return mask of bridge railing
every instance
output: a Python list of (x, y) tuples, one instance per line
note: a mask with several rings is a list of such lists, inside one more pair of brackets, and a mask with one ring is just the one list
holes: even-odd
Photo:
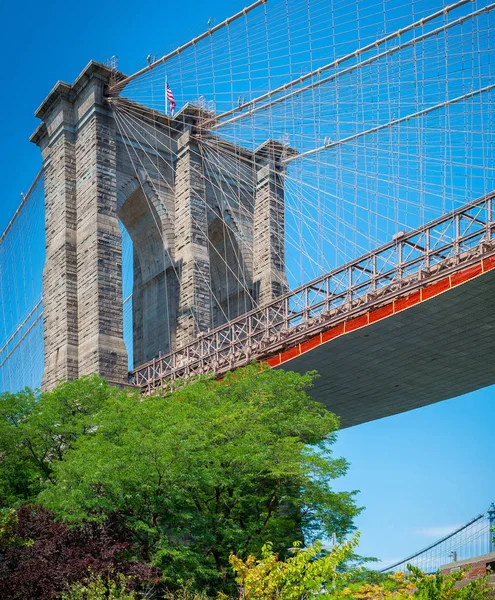
[(460, 527), (458, 527), (433, 543), (409, 556), (380, 570), (382, 573), (403, 572), (409, 572), (408, 565), (413, 565), (429, 573), (434, 573), (443, 566), (450, 563), (477, 557), (493, 552), (495, 548), (493, 526), (495, 522), (495, 506), (492, 502), (490, 507)]
[(22, 199), (16, 211), (0, 237), (0, 392), (15, 392), (26, 387), (37, 388), (41, 383), (43, 368), (43, 324), (42, 273), (45, 260), (45, 234), (44, 185), (43, 170), (40, 170), (26, 193), (22, 195)]
[(495, 252), (495, 192), (478, 199), (413, 231), (398, 233), (391, 242), (312, 281), (263, 306), (255, 309), (211, 331), (199, 335), (195, 341), (171, 353), (148, 362), (128, 374), (130, 383), (141, 387), (145, 393), (159, 387), (173, 387), (176, 380), (211, 372), (221, 375), (229, 370), (246, 364), (253, 360), (262, 360), (288, 347), (293, 346), (338, 322), (386, 302), (399, 294), (424, 285), (476, 260), (481, 256)]

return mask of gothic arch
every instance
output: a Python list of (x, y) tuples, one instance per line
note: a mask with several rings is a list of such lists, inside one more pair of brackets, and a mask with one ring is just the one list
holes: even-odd
[(160, 198), (153, 184), (148, 180), (141, 182), (135, 177), (128, 176), (118, 179), (117, 194), (117, 215), (123, 224), (133, 242), (134, 268), (133, 295), (133, 356), (135, 365), (141, 364), (171, 349), (170, 314), (176, 304), (177, 288), (170, 273), (173, 262), (173, 249), (172, 242), (173, 226), (164, 198)]
[(210, 273), (212, 296), (212, 312), (213, 326), (216, 327), (252, 309), (251, 294), (252, 283), (245, 266), (244, 257), (233, 231), (229, 230), (224, 220), (217, 216), (210, 222), (208, 228)]

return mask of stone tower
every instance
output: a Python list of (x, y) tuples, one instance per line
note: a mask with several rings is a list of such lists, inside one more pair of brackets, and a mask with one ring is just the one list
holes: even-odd
[[(106, 97), (107, 85), (115, 73), (103, 65), (91, 62), (73, 84), (57, 83), (35, 114), (43, 121), (30, 139), (41, 148), (45, 177), (46, 262), (43, 276), (45, 365), (43, 387), (48, 390), (60, 379), (73, 379), (85, 374), (98, 373), (112, 383), (123, 384), (127, 381), (128, 358), (123, 339), (122, 293), (122, 246), (119, 219), (132, 239), (134, 258), (133, 313), (133, 361), (136, 366), (192, 341), (199, 332), (208, 330), (282, 294), (287, 288), (284, 265), (284, 212), (282, 156), (288, 149), (270, 140), (253, 152), (201, 132), (218, 151), (210, 161), (199, 146), (199, 127), (204, 110), (187, 104), (173, 119), (153, 112), (153, 128), (144, 121), (139, 130), (121, 129)], [(228, 149), (236, 159), (222, 162), (222, 150)]]

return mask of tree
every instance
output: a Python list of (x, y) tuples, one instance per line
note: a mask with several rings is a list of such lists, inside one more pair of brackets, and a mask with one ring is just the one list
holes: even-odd
[(484, 600), (493, 597), (493, 589), (488, 583), (487, 577), (480, 578), (476, 580), (471, 580), (463, 586), (459, 588), (458, 583), (464, 579), (467, 571), (466, 569), (446, 575), (444, 575), (439, 571), (433, 575), (428, 575), (412, 565), (407, 565), (410, 574), (406, 577), (416, 589), (415, 596), (420, 600)]
[[(216, 590), (232, 577), (228, 562), (231, 551), (244, 558), (261, 550), (264, 540), (272, 539), (274, 550), (284, 557), (295, 538), (306, 543), (335, 532), (340, 538), (353, 529), (353, 518), (358, 512), (352, 493), (332, 491), (333, 480), (347, 472), (346, 460), (332, 458), (330, 447), (338, 427), (338, 419), (306, 394), (315, 374), (302, 375), (252, 366), (226, 376), (221, 382), (205, 379), (192, 382), (171, 394), (161, 393), (142, 398), (127, 392), (112, 393), (104, 384), (96, 401), (70, 402), (70, 385), (56, 395), (75, 411), (74, 420), (68, 418), (65, 408), (56, 435), (48, 434), (45, 422), (40, 427), (42, 434), (31, 432), (33, 439), (47, 440), (43, 447), (48, 463), (39, 500), (62, 518), (75, 523), (85, 520), (100, 522), (113, 518), (132, 533), (132, 542), (142, 560), (152, 562), (163, 570), (165, 582), (171, 587), (193, 582), (194, 589)], [(58, 444), (57, 434), (63, 429), (65, 442)], [(94, 381), (85, 380), (81, 386), (94, 386)], [(61, 453), (53, 452), (54, 443)]]
[(126, 587), (138, 587), (143, 583), (149, 583), (160, 577), (159, 571), (155, 568), (129, 560), (125, 556), (130, 549), (130, 544), (119, 539), (119, 534), (109, 520), (104, 524), (87, 524), (69, 529), (65, 524), (55, 521), (52, 513), (41, 506), (24, 506), (17, 514), (17, 523), (11, 534), (16, 537), (2, 549), (2, 559), (0, 563), (0, 597), (12, 600), (24, 600), (28, 599), (47, 600), (60, 597), (70, 584), (83, 581), (91, 572), (112, 580), (114, 572), (127, 575)]
[(334, 588), (337, 584), (341, 585), (348, 578), (349, 573), (344, 574), (339, 568), (345, 561), (351, 557), (358, 540), (357, 535), (350, 541), (333, 548), (329, 553), (322, 555), (322, 546), (318, 542), (303, 550), (297, 543), (292, 551), (293, 555), (283, 561), (273, 552), (271, 543), (263, 545), (259, 561), (253, 554), (244, 561), (233, 554), (230, 558), (230, 563), (236, 574), (236, 581), (239, 587), (239, 600), (308, 600), (317, 596), (326, 590)]
[(95, 415), (109, 399), (122, 397), (124, 393), (116, 388), (109, 386), (98, 376), (82, 378), (73, 382), (61, 384), (52, 391), (42, 393), (28, 389), (16, 394), (5, 393), (0, 396), (0, 507), (14, 507), (26, 502), (33, 502), (44, 486), (53, 482), (53, 468), (71, 449), (79, 436), (90, 434)]
[(272, 551), (270, 545), (264, 546), (260, 560), (251, 555), (244, 561), (231, 555), (231, 564), (236, 573), (236, 581), (239, 586), (239, 600), (309, 600), (314, 597), (323, 600), (488, 600), (493, 597), (493, 589), (488, 583), (486, 577), (473, 581), (465, 581), (466, 570), (444, 575), (440, 571), (433, 575), (429, 575), (408, 564), (409, 573), (405, 574), (400, 572), (386, 575), (377, 583), (352, 583), (364, 575), (370, 575), (360, 568), (342, 572), (342, 565), (348, 563), (353, 555), (353, 550), (357, 540), (357, 536), (349, 542), (340, 545), (325, 556), (320, 555), (321, 547), (318, 543), (304, 550), (296, 550), (294, 556), (282, 561)]

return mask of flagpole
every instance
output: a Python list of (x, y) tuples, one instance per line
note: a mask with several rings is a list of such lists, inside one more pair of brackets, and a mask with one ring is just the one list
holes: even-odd
[(168, 75), (166, 75), (165, 86), (165, 114), (167, 115), (169, 114), (168, 107)]

